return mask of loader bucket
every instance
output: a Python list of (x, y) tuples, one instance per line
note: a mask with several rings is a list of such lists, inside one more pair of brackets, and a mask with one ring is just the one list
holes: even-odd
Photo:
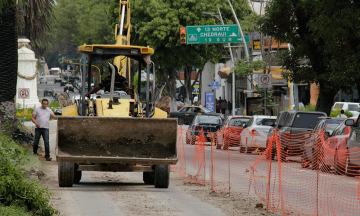
[(144, 159), (170, 159), (173, 165), (177, 160), (176, 143), (177, 145), (177, 119), (145, 118), (136, 118), (104, 117), (64, 116), (58, 118), (57, 157), (61, 161), (87, 161), (87, 157), (92, 159), (88, 161), (98, 160), (106, 163), (106, 158), (110, 158), (113, 163), (118, 161), (115, 159), (127, 158), (128, 163), (132, 157), (145, 161)]

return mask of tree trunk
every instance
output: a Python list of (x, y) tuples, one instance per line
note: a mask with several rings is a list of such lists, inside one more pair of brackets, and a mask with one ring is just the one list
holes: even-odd
[(192, 88), (191, 81), (191, 72), (192, 67), (186, 66), (185, 65), (184, 76), (184, 81), (186, 94), (184, 98), (184, 102), (186, 106), (187, 106), (191, 105), (192, 95), (192, 91), (191, 86)]
[(1, 124), (2, 130), (8, 130), (10, 133), (16, 129), (18, 124), (18, 120), (16, 114), (16, 108), (14, 99), (16, 95), (17, 75), (18, 61), (18, 41), (16, 23), (17, 23), (16, 16), (16, 6), (6, 3), (3, 4), (2, 12), (0, 15), (0, 32), (3, 34), (0, 38), (0, 57), (1, 55), (0, 62), (1, 73), (0, 86), (0, 110)]
[(176, 85), (176, 72), (174, 69), (170, 68), (163, 68), (165, 69), (161, 69), (162, 73), (163, 74), (167, 74), (165, 75), (166, 89), (169, 97), (171, 97), (170, 104), (170, 112), (175, 112), (177, 111), (176, 100), (176, 95), (175, 91)]
[(321, 111), (325, 112), (329, 117), (330, 115), (331, 109), (333, 105), (333, 101), (336, 94), (338, 90), (333, 88), (334, 89), (329, 89), (325, 87), (327, 86), (331, 86), (331, 84), (329, 83), (322, 82), (318, 84), (320, 87), (319, 94), (315, 110), (317, 111)]

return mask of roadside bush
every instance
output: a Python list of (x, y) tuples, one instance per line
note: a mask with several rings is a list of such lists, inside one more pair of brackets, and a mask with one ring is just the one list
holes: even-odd
[[(22, 105), (18, 103), (16, 107), (16, 113), (18, 118), (21, 119), (25, 116), (25, 121), (31, 121), (31, 117), (33, 112), (35, 108), (36, 107), (28, 108), (23, 109)], [(49, 103), (48, 107), (53, 111), (57, 108), (61, 108), (61, 106), (60, 102), (56, 101), (57, 100), (53, 100)], [(41, 103), (41, 100), (40, 101)]]
[[(331, 110), (330, 117), (336, 117), (341, 113), (341, 109), (337, 109), (335, 110)], [(345, 110), (344, 114), (349, 118), (354, 116), (353, 115), (349, 110)]]
[(303, 108), (301, 108), (298, 110), (305, 111), (315, 111), (315, 106), (311, 105), (307, 105)]
[(20, 207), (16, 205), (6, 206), (0, 204), (0, 215), (5, 216), (31, 216), (31, 214), (29, 213), (27, 213), (27, 211), (25, 207)]
[(48, 107), (54, 111), (56, 108), (61, 108), (61, 105), (59, 101), (53, 100), (49, 103)]
[[(1, 136), (0, 141), (0, 204), (4, 206), (16, 206), (12, 208), (18, 209), (15, 207), (26, 208), (31, 215), (53, 215), (59, 213), (49, 205), (49, 194), (47, 190), (41, 187), (38, 181), (28, 179), (20, 170), (19, 166), (25, 162), (25, 156), (23, 148), (6, 136)], [(3, 210), (11, 211), (11, 208)]]

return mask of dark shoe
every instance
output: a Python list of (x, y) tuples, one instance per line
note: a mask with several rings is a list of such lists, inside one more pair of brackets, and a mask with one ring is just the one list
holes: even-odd
[(46, 161), (51, 161), (53, 159), (51, 158), (46, 158)]

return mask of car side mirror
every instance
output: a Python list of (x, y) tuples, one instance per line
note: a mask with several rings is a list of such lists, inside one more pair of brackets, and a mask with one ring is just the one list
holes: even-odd
[(269, 126), (273, 126), (271, 127), (275, 126), (275, 123), (271, 121), (267, 123), (268, 125)]
[(354, 120), (352, 119), (348, 119), (345, 121), (345, 125), (348, 126), (354, 126)]
[(325, 134), (325, 136), (330, 137), (330, 135), (331, 137), (330, 132), (326, 131)]

